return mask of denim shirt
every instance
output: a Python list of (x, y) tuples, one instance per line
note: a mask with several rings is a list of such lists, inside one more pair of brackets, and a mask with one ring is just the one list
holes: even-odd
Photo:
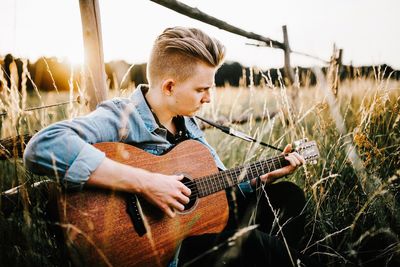
[[(173, 144), (167, 141), (167, 130), (159, 126), (145, 100), (143, 92), (149, 88), (145, 85), (139, 85), (129, 98), (116, 98), (102, 102), (94, 111), (85, 116), (59, 122), (46, 127), (33, 136), (26, 148), (24, 154), (24, 165), (34, 173), (55, 177), (69, 187), (82, 187), (86, 182), (93, 171), (98, 167), (105, 157), (105, 153), (91, 145), (101, 142), (122, 142), (130, 144), (156, 155), (160, 155), (172, 148)], [(194, 119), (189, 117), (183, 117), (190, 139), (197, 140), (206, 146), (210, 151), (218, 168), (222, 170), (226, 169), (224, 165), (212, 147), (208, 144)], [(247, 183), (241, 183), (240, 188), (243, 193), (252, 192), (251, 186)]]
[[(85, 116), (59, 122), (46, 127), (33, 136), (26, 148), (24, 154), (24, 165), (34, 173), (55, 177), (61, 181), (65, 186), (82, 188), (91, 174), (101, 163), (105, 157), (105, 153), (91, 145), (101, 142), (122, 142), (130, 144), (156, 155), (160, 155), (171, 149), (173, 145), (167, 139), (167, 130), (159, 126), (145, 100), (143, 92), (149, 88), (145, 85), (139, 85), (129, 98), (116, 98), (102, 102), (94, 111)], [(190, 139), (197, 140), (206, 146), (210, 151), (218, 168), (222, 170), (226, 169), (224, 165), (214, 150), (206, 141), (202, 132), (193, 118), (184, 117), (184, 121)], [(242, 193), (249, 193), (253, 191), (249, 182), (239, 184), (239, 188)], [(174, 266), (178, 263), (176, 256), (169, 266)]]

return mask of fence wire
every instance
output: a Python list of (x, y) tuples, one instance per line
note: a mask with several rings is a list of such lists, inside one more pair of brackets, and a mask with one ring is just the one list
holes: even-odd
[[(59, 106), (66, 105), (72, 103), (80, 103), (80, 101), (78, 98), (77, 100), (69, 101), (67, 101), (59, 103), (54, 104), (46, 105), (35, 107), (29, 108), (22, 111), (25, 112), (37, 110), (48, 108)], [(5, 111), (1, 113), (0, 112), (0, 116), (5, 116), (9, 114), (7, 113), (9, 112)]]

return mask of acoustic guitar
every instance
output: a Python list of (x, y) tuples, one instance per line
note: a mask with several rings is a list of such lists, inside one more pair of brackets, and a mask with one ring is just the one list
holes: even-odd
[[(229, 213), (225, 190), (239, 183), (256, 178), (263, 174), (290, 164), (281, 155), (224, 171), (219, 171), (209, 150), (198, 141), (188, 140), (179, 144), (166, 154), (161, 156), (155, 156), (133, 146), (121, 143), (104, 143), (94, 144), (97, 148), (106, 153), (106, 156), (118, 162), (151, 171), (169, 175), (176, 174), (184, 174), (185, 178), (182, 182), (191, 189), (190, 201), (183, 212), (178, 212), (174, 218), (170, 218), (157, 208), (138, 196), (131, 194), (102, 189), (86, 188), (78, 192), (65, 192), (60, 196), (58, 208), (66, 240), (73, 260), (79, 265), (94, 266), (167, 266), (169, 261), (173, 258), (175, 251), (182, 240), (189, 236), (221, 232), (226, 225)], [(315, 142), (304, 142), (298, 144), (296, 150), (304, 157), (307, 162), (313, 162), (320, 156)]]

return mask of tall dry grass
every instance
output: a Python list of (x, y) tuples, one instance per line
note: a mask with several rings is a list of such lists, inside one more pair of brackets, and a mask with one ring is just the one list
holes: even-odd
[[(342, 83), (336, 99), (330, 91), (330, 85), (325, 82), (323, 77), (319, 77), (319, 84), (314, 87), (302, 88), (296, 93), (296, 88), (273, 87), (256, 89), (252, 94), (246, 88), (234, 89), (216, 89), (213, 105), (203, 112), (205, 117), (215, 117), (215, 110), (219, 111), (218, 116), (232, 117), (232, 113), (269, 114), (276, 114), (274, 118), (267, 119), (259, 123), (250, 122), (244, 125), (234, 127), (276, 146), (282, 147), (296, 139), (306, 138), (316, 140), (319, 145), (321, 157), (316, 166), (306, 166), (288, 179), (303, 187), (307, 197), (307, 236), (304, 240), (304, 248), (302, 252), (319, 256), (325, 264), (334, 266), (349, 264), (358, 264), (360, 259), (360, 244), (377, 234), (384, 232), (391, 237), (395, 236), (395, 241), (374, 256), (388, 259), (399, 252), (398, 234), (400, 229), (398, 204), (400, 199), (398, 195), (400, 168), (400, 83), (381, 79), (383, 73), (377, 74), (375, 80), (358, 79)], [(231, 137), (212, 129), (207, 131), (208, 140), (213, 145), (228, 167), (239, 165), (246, 162), (278, 153)], [(245, 106), (249, 97), (254, 97), (252, 107)]]
[[(258, 89), (253, 86), (237, 88), (219, 88), (212, 90), (212, 102), (203, 110), (201, 115), (213, 119), (225, 118), (228, 124), (236, 118), (245, 115), (251, 118), (247, 124), (231, 126), (265, 142), (281, 147), (297, 139), (306, 138), (317, 141), (321, 155), (317, 165), (305, 166), (287, 179), (293, 181), (303, 189), (307, 197), (306, 213), (307, 217), (306, 234), (303, 243), (303, 252), (318, 257), (328, 266), (357, 265), (360, 260), (360, 248), (369, 237), (382, 233), (388, 233), (397, 237), (400, 232), (400, 215), (398, 194), (400, 170), (400, 82), (382, 79), (383, 75), (378, 70), (375, 79), (358, 79), (341, 83), (336, 99), (330, 92), (330, 87), (320, 75), (318, 85), (301, 89), (298, 84), (287, 89), (282, 82), (276, 87), (266, 73), (264, 86)], [(21, 159), (14, 154), (16, 150), (0, 163), (0, 190), (4, 191), (18, 185), (23, 185), (19, 200), (23, 209), (12, 212), (10, 216), (0, 215), (0, 263), (6, 263), (12, 266), (54, 266), (66, 264), (61, 250), (47, 224), (46, 201), (40, 193), (30, 189), (29, 184), (45, 179), (31, 174), (24, 169)], [(11, 87), (6, 86), (4, 73), (0, 73), (3, 88), (0, 92), (0, 109), (7, 112), (7, 116), (0, 117), (0, 129), (1, 139), (31, 134), (53, 122), (74, 117), (87, 112), (85, 105), (75, 104), (27, 112), (23, 110), (29, 107), (76, 99), (83, 92), (75, 92), (71, 89), (69, 93), (54, 92), (45, 94), (37, 90), (26, 92), (25, 84), (30, 75), (24, 71), (21, 91), (17, 90), (16, 71), (11, 71)], [(209, 142), (215, 148), (228, 168), (261, 158), (274, 155), (278, 152), (228, 136), (214, 129), (208, 129), (205, 134)], [(385, 258), (398, 254), (399, 246), (396, 242), (376, 254)], [(130, 94), (131, 89), (114, 91), (111, 95), (125, 96)], [(25, 147), (21, 138), (14, 138), (15, 146)], [(262, 116), (266, 118), (259, 122), (254, 121), (255, 116)], [(70, 85), (75, 81), (71, 74)]]

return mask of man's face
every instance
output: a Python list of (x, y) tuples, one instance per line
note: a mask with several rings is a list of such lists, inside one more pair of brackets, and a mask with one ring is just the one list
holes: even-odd
[(214, 78), (217, 67), (211, 67), (203, 63), (198, 63), (194, 69), (194, 73), (188, 78), (182, 82), (177, 81), (173, 87), (171, 94), (172, 100), (170, 103), (170, 107), (173, 112), (178, 115), (189, 116), (194, 116), (204, 103), (210, 103), (210, 90), (214, 85)]

